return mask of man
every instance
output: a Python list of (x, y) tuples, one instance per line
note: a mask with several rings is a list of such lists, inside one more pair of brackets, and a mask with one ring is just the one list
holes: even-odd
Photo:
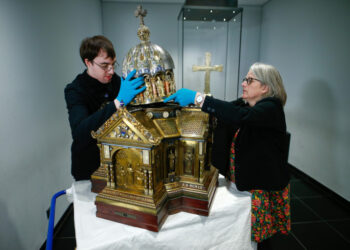
[(91, 136), (91, 132), (96, 130), (122, 105), (127, 105), (136, 95), (144, 90), (145, 86), (139, 88), (144, 82), (142, 77), (131, 80), (136, 71), (132, 71), (124, 80), (113, 71), (116, 63), (116, 57), (113, 45), (105, 36), (94, 36), (83, 40), (80, 47), (80, 55), (83, 62), (87, 68), (83, 73), (78, 75), (73, 82), (67, 85), (65, 89), (65, 95), (73, 141), (71, 149), (72, 167), (71, 172), (76, 181), (90, 179), (91, 175), (100, 165), (100, 156), (96, 141)]

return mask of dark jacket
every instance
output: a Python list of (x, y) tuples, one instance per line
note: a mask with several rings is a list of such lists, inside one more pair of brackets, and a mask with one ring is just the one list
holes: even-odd
[(214, 131), (214, 139), (212, 153), (212, 163), (219, 171), (222, 175), (228, 175), (230, 147), (232, 142), (233, 137), (238, 128), (240, 129), (235, 143), (235, 174), (237, 188), (242, 191), (246, 191), (255, 189), (270, 190), (282, 190), (289, 182), (289, 174), (287, 166), (289, 143), (286, 131), (286, 125), (283, 107), (279, 99), (272, 97), (265, 98), (259, 101), (252, 108), (241, 99), (231, 102), (227, 102), (216, 99), (212, 97), (206, 97), (202, 110), (213, 115), (217, 118), (217, 125)]
[(100, 166), (100, 157), (99, 150), (96, 144), (96, 140), (92, 138), (91, 131), (97, 130), (116, 110), (115, 104), (113, 102), (119, 92), (120, 84), (120, 78), (118, 75), (114, 74), (110, 83), (104, 84), (89, 76), (85, 70), (83, 73), (78, 75), (73, 82), (67, 85), (64, 91), (69, 117), (69, 121), (71, 129), (73, 141), (71, 149), (72, 167), (71, 172), (75, 180), (83, 180), (90, 179), (91, 174)]

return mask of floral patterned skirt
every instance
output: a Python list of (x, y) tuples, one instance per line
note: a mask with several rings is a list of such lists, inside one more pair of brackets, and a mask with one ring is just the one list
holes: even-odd
[[(290, 207), (290, 184), (285, 188), (281, 191), (275, 191), (253, 190), (250, 191), (252, 195), (251, 222), (251, 240), (256, 242), (260, 242), (272, 236), (278, 232), (284, 234), (288, 234), (291, 230)], [(234, 146), (234, 142), (237, 136), (238, 132), (235, 135), (231, 146), (230, 161), (230, 177), (232, 182), (235, 182), (235, 166), (234, 161), (235, 157)]]

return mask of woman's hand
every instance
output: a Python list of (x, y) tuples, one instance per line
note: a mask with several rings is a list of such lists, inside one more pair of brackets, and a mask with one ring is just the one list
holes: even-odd
[(164, 100), (164, 102), (167, 102), (171, 100), (175, 100), (173, 101), (179, 103), (182, 107), (190, 105), (188, 104), (193, 104), (195, 101), (196, 92), (192, 90), (184, 88), (182, 88), (175, 93)]

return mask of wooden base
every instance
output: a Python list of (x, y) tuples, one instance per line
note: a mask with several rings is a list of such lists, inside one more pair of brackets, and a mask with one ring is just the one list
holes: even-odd
[(91, 184), (92, 182), (91, 191), (95, 193), (100, 193), (106, 186), (107, 182), (105, 180), (101, 179), (91, 178)]
[(179, 198), (170, 200), (169, 203), (169, 214), (173, 214), (184, 211), (185, 212), (196, 214), (204, 216), (208, 216), (209, 215), (209, 211), (210, 205), (208, 205), (208, 202), (204, 201), (197, 200), (185, 197), (181, 197)]
[(154, 215), (134, 210), (125, 208), (96, 201), (95, 203), (97, 208), (96, 216), (102, 218), (118, 222), (129, 225), (146, 229), (151, 231), (158, 232), (163, 224), (168, 215), (167, 207), (168, 209), (168, 203), (166, 203), (158, 214)]
[(146, 229), (151, 231), (158, 232), (169, 214), (173, 214), (184, 211), (185, 212), (196, 214), (204, 216), (208, 216), (211, 205), (208, 201), (203, 201), (191, 198), (185, 197), (179, 197), (166, 202), (161, 210), (157, 215), (153, 215), (135, 210), (117, 206), (97, 201), (95, 202), (97, 209), (96, 216), (102, 218), (115, 221), (117, 222)]
[[(209, 216), (209, 212), (212, 204), (212, 201), (216, 191), (216, 187), (218, 186), (217, 175), (215, 175), (215, 177), (208, 180), (207, 186), (209, 186), (209, 188), (206, 199), (205, 200), (183, 195), (177, 196), (168, 196), (169, 200), (169, 209), (168, 207), (169, 214), (174, 214), (182, 211), (200, 215), (205, 216)], [(214, 185), (210, 185), (212, 181), (215, 181)]]
[(118, 205), (114, 205), (107, 197), (95, 201), (97, 210), (96, 215), (99, 217), (129, 225), (146, 229), (151, 231), (158, 232), (169, 214), (174, 214), (183, 211), (208, 217), (218, 182), (217, 181), (217, 174), (215, 174), (208, 184), (209, 186), (209, 190), (207, 190), (207, 195), (205, 199), (200, 199), (193, 197), (189, 197), (191, 194), (184, 195), (183, 193), (169, 195), (168, 193), (166, 200), (159, 205), (158, 209), (154, 209), (152, 214), (149, 212), (145, 212), (145, 208), (141, 206), (135, 206), (132, 208), (126, 206), (124, 207)]

